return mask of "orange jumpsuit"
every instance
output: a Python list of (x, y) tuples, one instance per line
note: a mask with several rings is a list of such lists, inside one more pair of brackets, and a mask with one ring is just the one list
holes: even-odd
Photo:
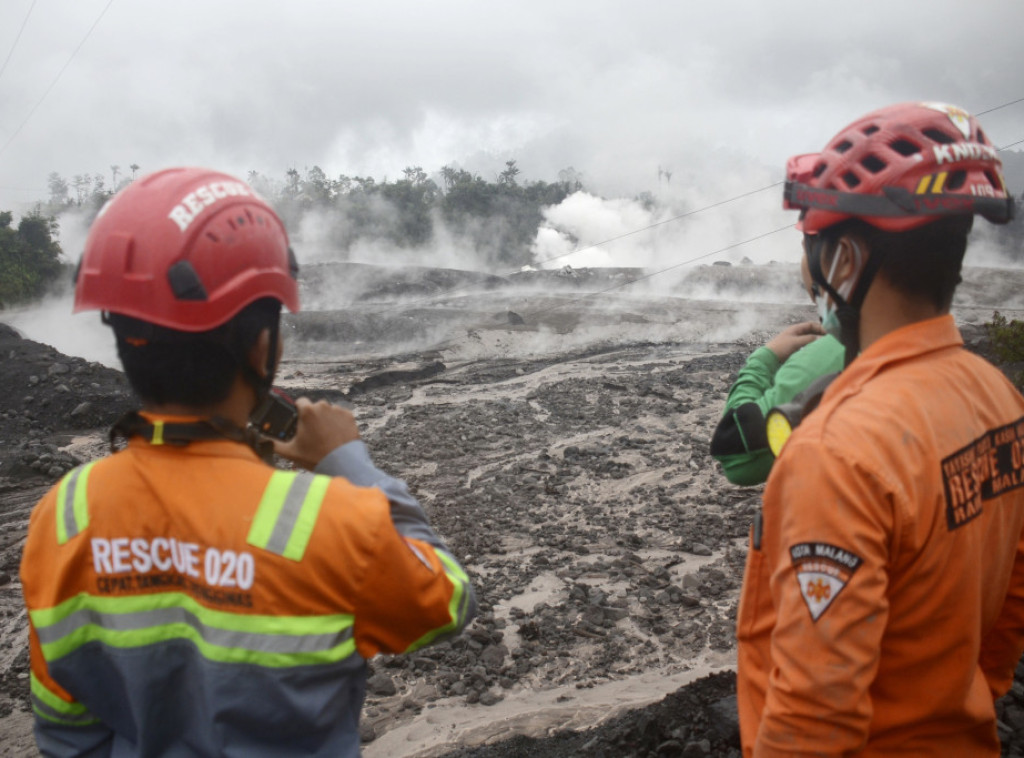
[(46, 756), (222, 755), (283, 757), (303, 755), (358, 756), (358, 720), (365, 688), (366, 660), (378, 653), (409, 652), (462, 630), (476, 611), (467, 575), (428, 525), (422, 510), (403, 483), (374, 467), (361, 440), (337, 448), (318, 467), (319, 474), (278, 471), (261, 462), (247, 446), (226, 440), (198, 441), (187, 445), (151, 444), (135, 437), (123, 451), (72, 471), (44, 497), (32, 514), (20, 572), (30, 620), (31, 684), (38, 746)]
[(738, 619), (738, 696), (744, 756), (843, 755), (999, 756), (994, 700), (1008, 690), (1024, 642), (1024, 399), (995, 367), (965, 350), (951, 315), (897, 329), (868, 347), (830, 386), (819, 407), (795, 431), (778, 458), (764, 493), (763, 520), (752, 532)]

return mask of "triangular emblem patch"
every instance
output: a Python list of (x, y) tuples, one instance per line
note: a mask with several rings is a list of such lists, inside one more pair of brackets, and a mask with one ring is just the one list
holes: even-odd
[(859, 556), (845, 549), (826, 543), (800, 543), (790, 547), (790, 554), (801, 594), (815, 623), (823, 615), (846, 585), (863, 561)]
[(816, 621), (829, 606), (833, 600), (846, 584), (836, 577), (825, 573), (815, 572), (798, 572), (797, 576), (800, 583), (800, 590), (811, 614), (812, 619)]

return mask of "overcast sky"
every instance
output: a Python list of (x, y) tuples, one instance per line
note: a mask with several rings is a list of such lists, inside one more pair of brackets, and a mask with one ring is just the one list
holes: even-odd
[[(251, 169), (276, 178), (317, 165), (333, 177), (342, 174), (394, 179), (414, 164), (435, 175), (444, 164), (461, 166), (492, 181), (508, 159), (517, 159), (523, 180), (554, 181), (560, 168), (574, 167), (592, 194), (571, 198), (548, 214), (549, 226), (538, 233), (537, 259), (625, 234), (626, 238), (548, 264), (668, 267), (728, 248), (728, 258), (797, 260), (796, 232), (767, 233), (794, 223), (793, 214), (782, 212), (778, 187), (680, 221), (664, 221), (671, 209), (694, 209), (777, 183), (788, 155), (819, 150), (841, 127), (874, 107), (907, 100), (947, 100), (978, 114), (1024, 97), (1024, 2), (746, 0), (742, 2), (560, 0), (499, 2), (379, 0), (357, 3), (327, 0), (0, 0), (0, 210), (24, 211), (47, 196), (47, 175), (103, 174), (110, 186), (112, 164), (125, 176), (136, 163), (142, 173), (173, 165), (207, 165), (244, 177)], [(980, 116), (987, 133), (999, 147), (1024, 140), (1023, 102)], [(62, 223), (61, 241), (70, 259), (77, 259), (85, 229)], [(666, 201), (659, 217), (629, 199), (646, 190)], [(297, 252), (304, 261), (318, 254), (313, 234), (302, 228)], [(63, 334), (69, 305), (61, 302), (53, 323), (34, 334)], [(661, 221), (651, 232), (630, 233)], [(729, 249), (738, 239), (757, 242)]]
[[(872, 107), (908, 99), (946, 100), (978, 113), (1024, 96), (1024, 3), (902, 2), (700, 2), (569, 0), (498, 2), (411, 1), (221, 0), (4, 0), (0, 5), (0, 193), (0, 208), (45, 195), (47, 174), (110, 173), (110, 165), (138, 164), (143, 172), (174, 164), (206, 164), (244, 174), (251, 169), (281, 177), (287, 169), (319, 165), (329, 174), (397, 176), (405, 166), (419, 165), (431, 173), (452, 162), (481, 172), (510, 157), (518, 159), (524, 178), (553, 180), (561, 167), (573, 166), (598, 193), (633, 193), (657, 185), (659, 165), (674, 172), (673, 181), (707, 178), (712, 166), (733, 172), (745, 163), (778, 168), (790, 153), (816, 150), (841, 126)], [(981, 118), (997, 144), (1024, 139), (1024, 102)]]
[[(322, 167), (332, 178), (342, 174), (397, 179), (405, 166), (417, 165), (434, 175), (445, 164), (458, 165), (493, 181), (505, 160), (517, 159), (523, 180), (555, 180), (560, 169), (572, 166), (592, 192), (611, 198), (667, 188), (664, 169), (691, 209), (778, 181), (789, 154), (818, 150), (843, 125), (872, 108), (904, 100), (942, 100), (979, 113), (1024, 97), (1024, 2), (844, 2), (529, 0), (511, 2), (279, 0), (1, 0), (0, 9), (0, 209), (20, 211), (47, 195), (47, 175), (103, 174), (110, 185), (112, 164), (124, 175), (137, 163), (141, 173), (176, 164), (209, 165), (244, 177), (250, 169), (281, 179), (288, 168)], [(1024, 101), (980, 117), (992, 140), (1001, 146), (1024, 139)], [(778, 188), (758, 201), (753, 215), (779, 213)], [(782, 215), (760, 221), (744, 233), (775, 226)]]

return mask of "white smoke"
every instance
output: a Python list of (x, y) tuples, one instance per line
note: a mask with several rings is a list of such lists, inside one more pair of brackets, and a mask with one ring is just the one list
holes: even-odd
[(649, 286), (669, 290), (685, 277), (690, 267), (713, 262), (798, 262), (800, 253), (799, 235), (791, 229), (796, 217), (781, 210), (777, 188), (760, 176), (760, 182), (727, 182), (715, 200), (692, 189), (662, 188), (657, 196), (649, 194), (639, 199), (606, 199), (581, 191), (569, 196), (562, 203), (544, 209), (544, 220), (532, 245), (537, 264), (547, 268), (602, 266), (646, 269), (650, 276)]
[(578, 191), (566, 197), (559, 205), (546, 207), (543, 211), (544, 221), (538, 230), (533, 249), (537, 265), (547, 268), (560, 268), (567, 264), (576, 268), (617, 266), (646, 267), (653, 256), (651, 235), (639, 236), (637, 232), (651, 226), (655, 221), (654, 215), (638, 201), (627, 199), (604, 199), (582, 191)]
[(37, 305), (30, 308), (2, 312), (2, 320), (14, 328), (26, 338), (52, 347), (65, 355), (80, 357), (113, 368), (121, 369), (117, 355), (114, 337), (110, 328), (103, 324), (99, 312), (72, 314), (73, 296), (69, 287), (62, 294), (48, 296)]

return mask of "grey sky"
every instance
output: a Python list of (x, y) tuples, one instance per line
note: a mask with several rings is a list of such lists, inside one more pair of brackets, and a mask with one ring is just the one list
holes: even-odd
[[(334, 178), (340, 174), (396, 178), (404, 167), (417, 164), (431, 174), (452, 163), (492, 180), (510, 157), (518, 160), (524, 180), (555, 180), (560, 169), (573, 166), (591, 191), (611, 199), (577, 196), (552, 211), (536, 242), (539, 261), (624, 234), (622, 241), (554, 260), (554, 264), (676, 266), (749, 238), (758, 242), (729, 250), (728, 258), (797, 259), (796, 233), (763, 234), (793, 223), (776, 189), (642, 234), (629, 235), (681, 209), (697, 208), (777, 182), (788, 155), (817, 150), (842, 126), (870, 109), (902, 100), (946, 100), (978, 113), (1024, 97), (1024, 3), (941, 0), (773, 1), (521, 0), (502, 2), (379, 0), (359, 4), (334, 0), (112, 0), (44, 0), (1, 0), (0, 22), (0, 210), (23, 211), (47, 195), (47, 175), (103, 174), (109, 186), (113, 164), (125, 175), (134, 162), (143, 173), (171, 165), (206, 165), (243, 176), (252, 169), (280, 180), (287, 169), (318, 165)], [(1001, 146), (1024, 139), (1024, 101), (980, 117), (991, 139)], [(86, 231), (71, 219), (62, 224), (61, 242), (74, 260)], [(666, 200), (662, 216), (651, 215), (627, 199), (647, 190)], [(320, 256), (312, 218), (297, 249), (304, 261)], [(435, 265), (473, 265), (456, 250), (443, 250)], [(659, 167), (672, 172), (671, 186), (659, 179)], [(94, 23), (95, 28), (68, 65), (68, 60)]]
[[(0, 155), (0, 208), (44, 196), (48, 172), (110, 174), (110, 165), (139, 164), (144, 172), (174, 163), (208, 164), (242, 174), (252, 168), (279, 178), (288, 169), (320, 165), (329, 174), (396, 176), (408, 164), (436, 172), (444, 163), (457, 163), (485, 175), (515, 156), (526, 179), (554, 179), (558, 169), (573, 165), (597, 192), (631, 194), (656, 184), (659, 165), (673, 170), (675, 180), (718, 185), (721, 173), (778, 169), (789, 153), (815, 150), (843, 124), (867, 109), (903, 99), (946, 100), (978, 112), (1024, 96), (1023, 3), (899, 2), (609, 2), (605, 0), (481, 2), (380, 0), (358, 4), (316, 0), (227, 2), (115, 0), (31, 119), (25, 119), (107, 4), (106, 0), (5, 0), (0, 6), (0, 57), (14, 51), (0, 79), (0, 145), (25, 124)], [(982, 119), (997, 144), (1024, 139), (1024, 102)]]

